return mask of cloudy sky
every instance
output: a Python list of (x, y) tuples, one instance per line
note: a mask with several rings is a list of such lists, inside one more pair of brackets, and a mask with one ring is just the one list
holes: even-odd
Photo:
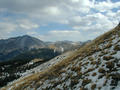
[(67, 40), (78, 41), (83, 41), (91, 39), (93, 39), (98, 36), (111, 29), (117, 25), (120, 19), (120, 0), (0, 0), (0, 39), (3, 39), (11, 37), (24, 35), (27, 34), (38, 38), (45, 41)]

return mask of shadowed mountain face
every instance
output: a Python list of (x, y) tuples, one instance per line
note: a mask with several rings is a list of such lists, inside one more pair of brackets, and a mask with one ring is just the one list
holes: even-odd
[(36, 38), (28, 36), (29, 35), (25, 35), (23, 36), (17, 37), (4, 40), (0, 40), (0, 60), (6, 60), (11, 58), (21, 53), (32, 49), (33, 48), (41, 48), (45, 47), (45, 43), (42, 41)]
[(45, 47), (43, 46), (45, 45), (43, 41), (40, 41), (40, 40), (33, 37), (27, 36), (29, 35), (24, 35), (24, 36), (12, 38), (4, 40), (0, 40), (0, 45), (1, 49), (0, 47), (0, 53), (7, 53), (15, 50), (22, 49), (22, 50), (34, 48), (39, 47), (37, 48), (41, 47)]

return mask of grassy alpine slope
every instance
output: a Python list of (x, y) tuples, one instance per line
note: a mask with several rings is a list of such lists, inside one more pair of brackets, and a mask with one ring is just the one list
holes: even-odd
[(67, 58), (56, 64), (50, 67), (42, 72), (30, 75), (30, 76), (25, 77), (17, 82), (11, 84), (3, 88), (3, 90), (11, 89), (12, 90), (28, 90), (32, 89), (39, 90), (106, 90), (104, 89), (109, 90), (111, 89), (116, 90), (120, 90), (120, 25), (118, 25), (112, 30), (100, 36), (91, 42), (85, 45), (78, 50)]

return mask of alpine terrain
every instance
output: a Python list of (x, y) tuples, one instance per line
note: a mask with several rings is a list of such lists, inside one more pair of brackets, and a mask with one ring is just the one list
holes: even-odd
[(42, 70), (44, 71), (39, 71), (35, 73), (35, 72), (15, 81), (10, 83), (5, 87), (4, 87), (0, 90), (8, 90), (6, 89), (13, 90), (120, 90), (120, 24), (117, 26), (112, 30), (96, 38), (96, 39), (89, 43), (83, 46), (76, 51), (71, 54), (66, 58), (64, 58), (59, 62), (56, 63), (52, 65), (51, 64), (49, 68)]
[[(37, 72), (38, 70), (39, 72), (40, 68), (36, 66), (43, 64), (43, 65), (39, 67), (46, 68), (51, 65), (52, 65), (58, 61), (62, 60), (62, 56), (61, 58), (58, 58), (58, 56), (56, 61), (56, 59), (52, 60), (51, 59), (65, 52), (66, 52), (70, 53), (68, 51), (74, 50), (80, 47), (85, 43), (83, 42), (76, 44), (78, 42), (74, 42), (74, 44), (74, 45), (72, 44), (73, 42), (65, 43), (63, 42), (65, 41), (61, 41), (61, 43), (58, 43), (56, 47), (56, 42), (50, 42), (52, 43), (44, 42), (36, 38), (27, 35), (21, 36), (7, 39), (1, 40), (0, 41), (0, 75), (0, 87), (2, 87), (8, 84), (9, 82), (14, 81), (14, 80), (27, 75), (31, 73), (36, 72), (33, 68), (37, 68)], [(64, 58), (66, 58), (66, 55), (68, 56), (68, 53), (67, 55), (66, 53)], [(47, 62), (48, 63), (44, 65), (45, 62)], [(54, 48), (50, 46), (55, 46)], [(69, 46), (71, 47), (66, 47)]]

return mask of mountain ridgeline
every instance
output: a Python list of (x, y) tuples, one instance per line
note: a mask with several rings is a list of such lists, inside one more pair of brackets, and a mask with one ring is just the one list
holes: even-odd
[(42, 41), (36, 38), (26, 35), (18, 37), (16, 37), (4, 40), (0, 40), (0, 48), (1, 46), (0, 51), (0, 61), (8, 60), (11, 59), (16, 56), (27, 51), (31, 50), (33, 48), (41, 48), (45, 47), (45, 43)]
[(41, 47), (45, 47), (45, 43), (42, 41), (36, 38), (26, 35), (22, 36), (21, 36), (8, 39), (4, 40), (0, 40), (0, 44), (1, 50), (0, 48), (0, 53), (8, 53), (15, 50), (24, 50), (34, 48), (35, 48), (39, 47), (37, 48)]
[(40, 40), (36, 38), (26, 35), (22, 36), (6, 39), (4, 40), (0, 40), (0, 61), (3, 61), (10, 60), (18, 55), (22, 54), (29, 51), (33, 49), (37, 49), (36, 50), (41, 48), (45, 48), (54, 49), (54, 51), (62, 53), (68, 51), (73, 50), (77, 48), (78, 48), (86, 42), (79, 42), (81, 43), (75, 42), (74, 43), (71, 41), (66, 41), (52, 42), (48, 43)]

